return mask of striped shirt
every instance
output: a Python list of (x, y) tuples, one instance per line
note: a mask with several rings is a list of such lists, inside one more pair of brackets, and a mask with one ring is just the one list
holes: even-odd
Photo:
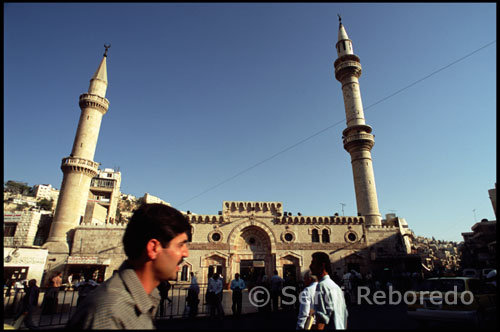
[(160, 300), (159, 292), (155, 287), (149, 296), (144, 289), (135, 271), (125, 261), (120, 267), (119, 271), (89, 294), (77, 309), (75, 313), (67, 324), (67, 328), (72, 329), (155, 329), (153, 319)]

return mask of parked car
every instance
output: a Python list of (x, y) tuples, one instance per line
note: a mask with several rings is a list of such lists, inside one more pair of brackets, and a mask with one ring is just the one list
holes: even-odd
[(489, 326), (492, 322), (496, 322), (496, 287), (477, 278), (461, 277), (441, 277), (426, 279), (414, 293), (416, 300), (414, 304), (408, 303), (408, 315), (421, 323), (425, 323), (435, 321), (472, 323), (477, 326)]
[(471, 268), (467, 268), (462, 271), (462, 275), (465, 277), (478, 278), (480, 278), (480, 272), (476, 269)]
[(488, 274), (489, 273), (495, 269), (492, 268), (485, 268), (481, 270), (481, 279), (486, 279), (486, 278)]

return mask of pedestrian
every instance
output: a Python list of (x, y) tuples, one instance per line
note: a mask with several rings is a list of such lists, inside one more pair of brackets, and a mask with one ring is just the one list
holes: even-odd
[(317, 276), (318, 280), (314, 301), (314, 307), (316, 323), (316, 328), (320, 330), (325, 329), (347, 329), (347, 320), (348, 314), (346, 304), (342, 290), (336, 283), (332, 281), (329, 275), (331, 274), (331, 263), (328, 254), (321, 252), (317, 252), (312, 255), (312, 261), (310, 265), (310, 269), (313, 275)]
[(160, 317), (164, 317), (166, 314), (166, 306), (165, 301), (169, 301), (171, 304), (171, 300), (168, 297), (168, 293), (171, 287), (170, 282), (169, 284), (168, 280), (164, 280), (157, 286), (160, 296), (160, 300), (159, 311), (158, 313)]
[(54, 314), (57, 312), (58, 300), (58, 296), (59, 290), (62, 284), (62, 272), (58, 272), (49, 280), (49, 286), (46, 291), (42, 304), (42, 314)]
[(39, 329), (34, 323), (32, 317), (35, 310), (38, 304), (39, 292), (39, 288), (36, 284), (36, 279), (31, 279), (28, 284), (25, 288), (25, 294), (21, 303), (21, 306), (18, 314), (15, 318), (16, 323), (13, 325), (20, 327), (21, 322), (17, 321), (21, 318), (24, 322), (25, 326), (29, 329)]
[(343, 289), (348, 300), (348, 302), (352, 302), (352, 282), (353, 276), (351, 272), (349, 271), (347, 271), (343, 276), (343, 283), (344, 287)]
[(159, 305), (160, 297), (157, 288), (161, 281), (176, 279), (179, 266), (189, 254), (187, 246), (190, 224), (181, 212), (167, 205), (158, 204), (143, 204), (134, 212), (126, 228), (123, 238), (124, 250), (127, 258), (120, 267), (118, 272), (99, 286), (77, 309), (67, 325), (68, 329), (154, 329), (153, 318)]
[(308, 318), (314, 310), (314, 301), (315, 293), (318, 282), (318, 278), (309, 271), (304, 274), (304, 283), (305, 287), (302, 291), (299, 296), (299, 303), (300, 303), (298, 316), (296, 328), (297, 330), (306, 329), (310, 329), (305, 324)]
[(230, 287), (232, 291), (232, 309), (233, 315), (238, 318), (241, 314), (242, 306), (242, 292), (244, 288), (245, 290), (245, 283), (243, 279), (240, 279), (240, 277), (239, 273), (235, 273), (235, 279), (231, 281)]
[(84, 282), (79, 282), (75, 284), (75, 288), (78, 292), (77, 307), (79, 307), (90, 293), (99, 285), (87, 274), (84, 278)]
[(214, 273), (209, 280), (207, 294), (208, 292), (208, 298), (210, 305), (210, 318), (213, 319), (215, 318), (215, 314), (217, 311), (217, 317), (222, 320), (224, 316), (224, 311), (221, 302), (221, 297), (220, 293), (222, 293), (223, 289), (222, 281), (219, 277), (219, 273)]
[(72, 284), (73, 278), (73, 274), (71, 274), (67, 277), (68, 289), (72, 289), (73, 287), (73, 282)]
[(197, 279), (193, 272), (190, 272), (191, 279), (191, 283), (188, 289), (188, 293), (186, 301), (189, 309), (188, 310), (188, 316), (189, 318), (193, 318), (197, 316), (198, 310), (198, 305), (200, 301), (198, 297), (200, 292), (200, 288), (198, 284)]
[(274, 269), (274, 274), (271, 278), (271, 293), (272, 303), (273, 309), (272, 307), (273, 312), (279, 311), (278, 310), (279, 303), (280, 301), (280, 297), (281, 291), (283, 287), (283, 279), (278, 275), (278, 271)]

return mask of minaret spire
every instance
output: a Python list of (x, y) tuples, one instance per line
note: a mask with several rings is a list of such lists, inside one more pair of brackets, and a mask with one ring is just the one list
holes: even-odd
[(100, 64), (90, 81), (89, 90), (88, 88), (88, 93), (100, 96), (100, 97), (105, 98), (108, 83), (107, 76), (107, 65), (106, 61), (107, 57), (107, 52), (111, 45), (108, 46), (104, 45), (105, 49), (105, 52), (102, 59)]
[(365, 123), (363, 108), (358, 79), (361, 75), (362, 70), (359, 57), (353, 53), (352, 41), (348, 37), (339, 14), (339, 22), (338, 41), (336, 45), (338, 57), (334, 64), (336, 79), (341, 82), (346, 116), (347, 127), (343, 132), (343, 142), (345, 150), (351, 155), (351, 161), (353, 172), (358, 215), (365, 217), (365, 222), (367, 226), (373, 226), (381, 225), (381, 216), (379, 212), (371, 154), (371, 150), (374, 144), (374, 136), (371, 134), (372, 128)]
[(79, 96), (79, 103), (81, 114), (70, 156), (62, 159), (61, 168), (63, 176), (60, 192), (48, 239), (43, 247), (48, 249), (51, 259), (55, 259), (53, 266), (57, 266), (66, 259), (70, 251), (73, 239), (74, 229), (78, 227), (85, 213), (89, 192), (91, 180), (98, 172), (99, 163), (93, 161), (97, 143), (102, 118), (109, 108), (109, 102), (105, 97), (107, 85), (106, 52), (96, 72), (91, 78), (88, 92)]

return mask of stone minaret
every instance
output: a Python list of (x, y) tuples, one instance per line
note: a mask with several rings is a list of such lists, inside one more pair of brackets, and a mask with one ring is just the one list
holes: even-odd
[(350, 153), (353, 173), (358, 215), (365, 217), (365, 223), (367, 226), (376, 225), (381, 225), (381, 216), (379, 212), (377, 196), (371, 154), (371, 150), (374, 144), (374, 137), (371, 133), (373, 129), (365, 123), (364, 115), (358, 79), (362, 71), (359, 57), (353, 53), (352, 41), (348, 37), (344, 27), (341, 22), (339, 17), (339, 23), (338, 41), (336, 45), (338, 57), (334, 63), (336, 79), (341, 82), (346, 116), (347, 127), (343, 132), (343, 140), (344, 148)]
[(47, 241), (43, 247), (48, 249), (49, 254), (69, 254), (69, 245), (72, 241), (73, 231), (80, 223), (84, 216), (89, 193), (91, 179), (97, 174), (99, 163), (93, 161), (101, 123), (103, 115), (107, 112), (110, 103), (105, 97), (107, 86), (107, 71), (106, 66), (107, 46), (100, 65), (90, 81), (88, 92), (79, 96), (79, 103), (81, 113), (72, 150), (70, 156), (62, 159), (61, 167), (63, 174), (63, 179), (55, 213)]

